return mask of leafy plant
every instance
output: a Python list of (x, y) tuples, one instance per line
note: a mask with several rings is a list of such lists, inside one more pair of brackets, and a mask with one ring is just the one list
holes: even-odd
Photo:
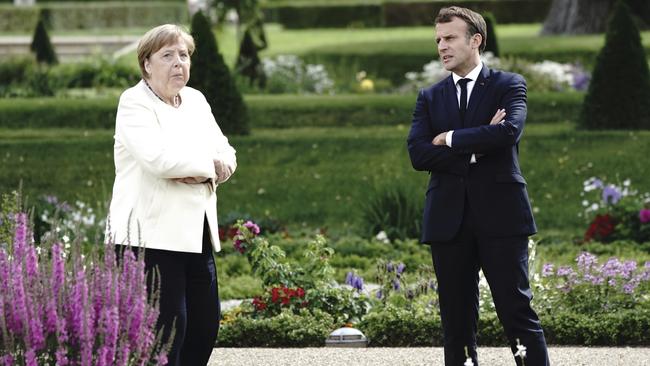
[(363, 205), (361, 214), (362, 226), (368, 234), (374, 236), (383, 230), (390, 240), (400, 239), (415, 238), (419, 237), (420, 230), (423, 200), (416, 202), (412, 195), (404, 186), (397, 184), (383, 186), (375, 191), (367, 199), (367, 203)]

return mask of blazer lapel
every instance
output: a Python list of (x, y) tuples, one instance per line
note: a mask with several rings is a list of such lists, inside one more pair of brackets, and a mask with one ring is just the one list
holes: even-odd
[(465, 127), (472, 127), (477, 126), (482, 124), (481, 121), (475, 121), (474, 117), (487, 88), (490, 78), (490, 69), (484, 65), (473, 88), (469, 100), (467, 110), (465, 117)]
[(456, 88), (451, 75), (446, 79), (446, 84), (443, 90), (444, 96), (444, 104), (447, 110), (447, 116), (449, 116), (449, 121), (448, 119), (449, 126), (448, 130), (452, 130), (464, 128), (463, 127), (460, 117), (460, 114)]

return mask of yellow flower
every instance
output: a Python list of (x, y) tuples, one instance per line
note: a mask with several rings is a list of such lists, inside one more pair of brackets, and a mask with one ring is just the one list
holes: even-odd
[(374, 89), (374, 82), (370, 79), (363, 79), (360, 83), (360, 89), (363, 91), (373, 91)]

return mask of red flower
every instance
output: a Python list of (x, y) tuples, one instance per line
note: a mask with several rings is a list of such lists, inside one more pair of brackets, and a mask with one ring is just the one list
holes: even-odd
[(590, 225), (585, 234), (585, 241), (590, 241), (594, 239), (599, 240), (604, 240), (611, 235), (614, 231), (616, 224), (612, 217), (608, 213), (603, 215), (596, 215), (596, 216)]
[(257, 311), (262, 311), (266, 309), (267, 308), (267, 304), (258, 297), (255, 297), (252, 302), (252, 303)]
[(278, 287), (274, 287), (272, 290), (272, 301), (273, 303), (277, 303), (280, 297), (280, 292), (279, 294), (280, 288)]
[(282, 300), (282, 305), (288, 305), (290, 302), (290, 298), (288, 297), (283, 297)]
[(296, 291), (297, 296), (301, 298), (305, 296), (305, 292), (303, 288), (299, 287), (298, 287)]
[(234, 226), (230, 226), (228, 229), (227, 234), (228, 238), (230, 239), (234, 238), (238, 231)]

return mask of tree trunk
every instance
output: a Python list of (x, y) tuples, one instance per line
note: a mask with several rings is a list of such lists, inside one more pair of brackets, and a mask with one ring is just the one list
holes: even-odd
[(609, 13), (613, 2), (612, 0), (553, 0), (550, 11), (545, 20), (541, 34), (545, 35), (558, 34), (579, 34), (600, 33), (605, 32)]

